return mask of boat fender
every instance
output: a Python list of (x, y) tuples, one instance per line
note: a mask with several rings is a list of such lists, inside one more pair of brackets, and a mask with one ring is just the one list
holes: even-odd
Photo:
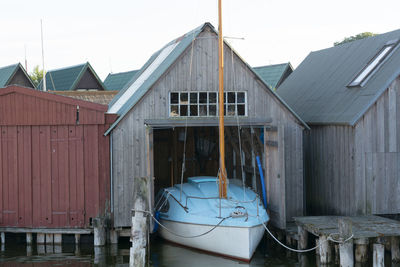
[[(158, 221), (160, 221), (160, 211), (156, 211), (154, 215), (155, 219)], [(157, 222), (154, 224), (153, 233), (157, 232), (158, 228), (159, 228), (159, 224)]]

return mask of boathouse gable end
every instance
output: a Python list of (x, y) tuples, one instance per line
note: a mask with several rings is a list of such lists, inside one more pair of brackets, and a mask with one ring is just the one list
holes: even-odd
[[(200, 116), (178, 117), (170, 116), (170, 92), (218, 92), (218, 49), (217, 36), (212, 26), (206, 24), (194, 39), (177, 57), (174, 61), (138, 100), (134, 95), (135, 102), (124, 114), (111, 130), (112, 146), (113, 212), (114, 227), (129, 227), (131, 220), (130, 211), (134, 202), (135, 177), (154, 177), (155, 189), (170, 186), (171, 181), (177, 184), (180, 179), (185, 137), (185, 125), (188, 125), (186, 137), (186, 168), (184, 179), (195, 174), (216, 175), (218, 170), (216, 156), (217, 149), (209, 149), (207, 158), (201, 158), (199, 142), (205, 140), (213, 146), (217, 145), (216, 132), (218, 121), (216, 116)], [(270, 209), (273, 213), (272, 222), (280, 228), (285, 228), (287, 222), (294, 216), (303, 215), (303, 160), (302, 145), (303, 131), (306, 126), (297, 118), (240, 57), (225, 43), (225, 65), (224, 86), (226, 92), (246, 92), (246, 116), (239, 116), (239, 122), (242, 127), (242, 149), (250, 154), (245, 156), (244, 165), (248, 165), (246, 177), (251, 187), (253, 169), (251, 151), (257, 151), (252, 157), (259, 156), (268, 181)], [(228, 176), (239, 178), (240, 162), (237, 131), (237, 118), (227, 116), (227, 152)], [(205, 103), (196, 102), (196, 108)], [(253, 136), (253, 150), (250, 142)], [(253, 126), (254, 133), (250, 132)]]

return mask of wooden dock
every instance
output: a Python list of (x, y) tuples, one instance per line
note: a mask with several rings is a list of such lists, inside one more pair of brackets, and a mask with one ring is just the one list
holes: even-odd
[[(321, 263), (328, 263), (332, 261), (334, 255), (332, 245), (336, 244), (335, 252), (340, 253), (340, 262), (345, 257), (354, 262), (354, 257), (356, 262), (366, 262), (368, 259), (368, 245), (371, 244), (373, 248), (373, 258), (374, 266), (382, 266), (385, 246), (391, 250), (392, 260), (396, 262), (400, 261), (399, 239), (400, 235), (400, 222), (398, 221), (378, 216), (369, 215), (371, 216), (356, 216), (352, 217), (338, 216), (318, 216), (296, 217), (295, 221), (298, 226), (298, 239), (299, 248), (303, 249), (307, 248), (308, 232), (319, 238), (315, 243), (320, 245), (316, 252), (320, 257)], [(343, 251), (342, 247), (345, 243), (348, 248), (348, 255)], [(353, 244), (357, 245), (353, 256)], [(342, 242), (350, 237), (353, 237), (347, 242)]]

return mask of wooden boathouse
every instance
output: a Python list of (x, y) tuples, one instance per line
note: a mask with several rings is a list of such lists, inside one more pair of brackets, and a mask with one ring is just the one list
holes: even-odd
[(400, 88), (400, 30), (391, 32), (310, 53), (295, 71), (286, 79), (277, 92), (311, 127), (310, 135), (306, 144), (307, 154), (306, 160), (307, 206), (309, 215), (341, 215), (400, 214)]
[[(149, 199), (152, 205), (158, 189), (180, 183), (181, 178), (200, 175), (216, 176), (218, 171), (218, 123), (217, 116), (218, 69), (217, 32), (211, 24), (207, 23), (172, 41), (151, 56), (149, 60), (128, 84), (119, 93), (109, 105), (108, 113), (115, 113), (120, 116), (105, 134), (111, 136), (112, 196), (111, 210), (113, 227), (122, 236), (125, 227), (131, 227), (131, 210), (135, 202), (139, 178), (144, 177), (154, 178), (154, 184), (150, 190)], [(226, 152), (228, 178), (244, 179), (247, 185), (261, 192), (259, 177), (256, 165), (256, 155), (261, 159), (267, 183), (267, 192), (272, 221), (275, 226), (285, 229), (287, 221), (291, 221), (294, 216), (300, 216), (304, 214), (303, 149), (303, 131), (309, 128), (267, 85), (241, 57), (225, 42), (225, 64)], [(186, 164), (182, 173), (183, 160)]]
[(96, 218), (106, 219), (110, 215), (110, 176), (109, 137), (103, 135), (114, 117), (106, 113), (107, 106), (16, 86), (10, 86), (0, 89), (0, 228), (3, 240), (4, 232), (17, 232), (38, 233), (37, 242), (44, 242), (43, 234), (47, 234), (53, 238), (51, 234), (87, 234), (93, 232), (93, 224)]

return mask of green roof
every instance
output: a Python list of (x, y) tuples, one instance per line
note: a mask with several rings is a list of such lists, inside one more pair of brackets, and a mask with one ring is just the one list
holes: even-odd
[(400, 43), (396, 47), (380, 65), (374, 69), (365, 84), (360, 86), (350, 87), (350, 83), (369, 63), (385, 45), (394, 41), (400, 41), (400, 30), (390, 32), (310, 53), (289, 77), (282, 83), (277, 92), (307, 123), (327, 125), (334, 124), (354, 126), (370, 107), (379, 99), (389, 86), (400, 74)]
[[(50, 91), (65, 91), (74, 90), (87, 69), (89, 69), (103, 88), (104, 90), (104, 85), (95, 72), (89, 63), (90, 62), (86, 62), (86, 63), (69, 67), (53, 70), (46, 72), (46, 89)], [(43, 81), (42, 80), (38, 86), (38, 90), (42, 90), (42, 86)]]
[(0, 87), (4, 87), (8, 85), (8, 83), (11, 79), (17, 70), (20, 64), (18, 63), (16, 64), (15, 64), (0, 68)]
[[(266, 83), (273, 89), (276, 89), (290, 73), (294, 71), (290, 63), (284, 63), (282, 64), (278, 64), (270, 65), (255, 67), (253, 68), (255, 71), (264, 81)], [(288, 70), (290, 72), (287, 76), (285, 74)]]
[(107, 90), (114, 90), (119, 91), (129, 82), (130, 82), (135, 75), (139, 70), (134, 70), (130, 71), (117, 73), (112, 73), (108, 74), (108, 75), (104, 81), (104, 84)]

